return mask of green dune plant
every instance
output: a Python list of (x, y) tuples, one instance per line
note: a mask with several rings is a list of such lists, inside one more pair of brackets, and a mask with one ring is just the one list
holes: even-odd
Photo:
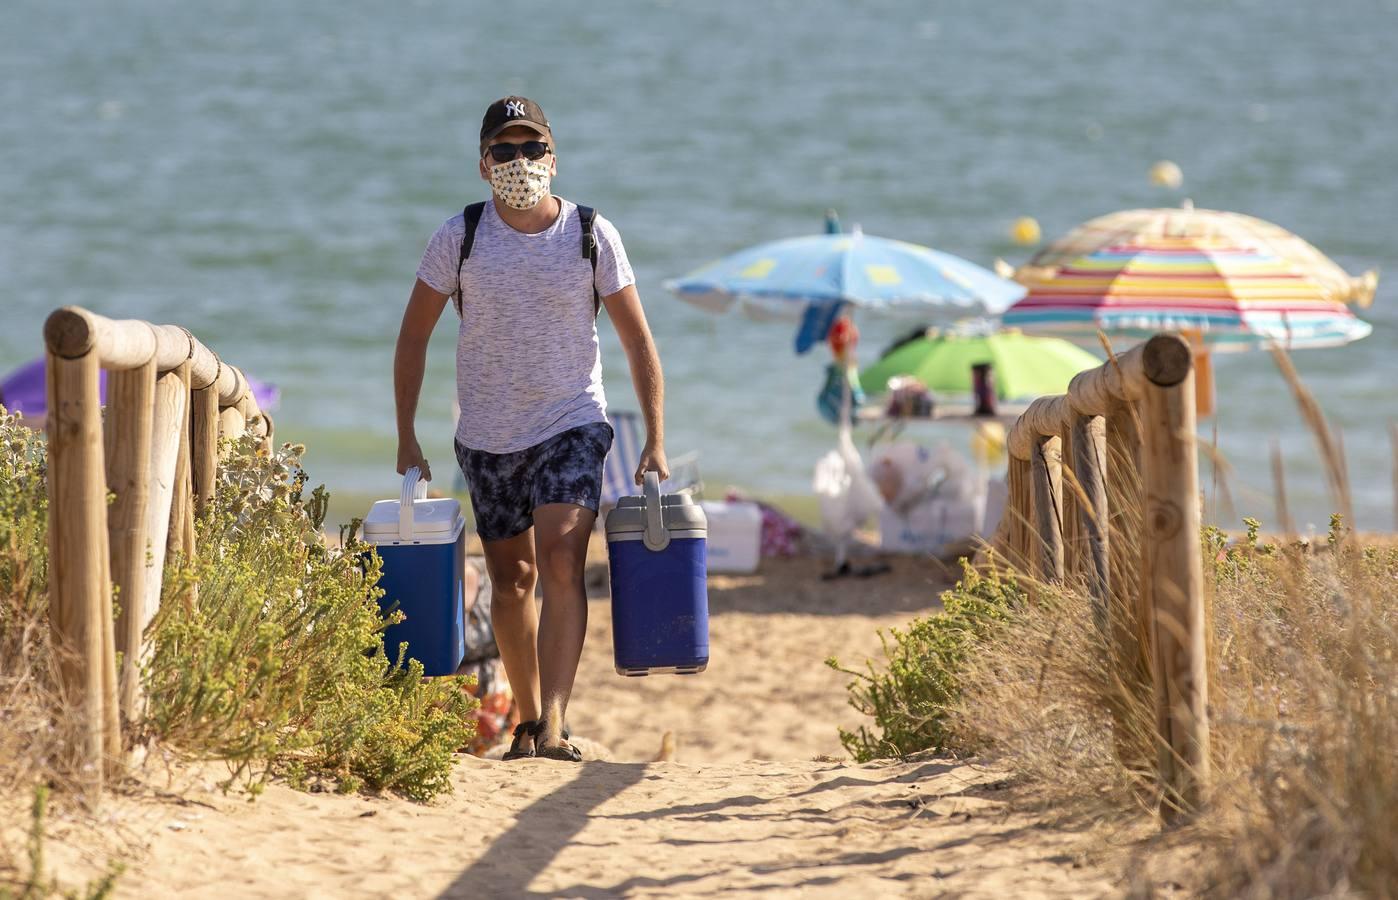
[(0, 795), (23, 794), (35, 780), (48, 780), (56, 775), (56, 760), (65, 735), (62, 721), (55, 723), (52, 711), (59, 708), (47, 620), (48, 551), (46, 543), (48, 504), (45, 482), (45, 448), (41, 437), (0, 408)]
[(967, 657), (978, 642), (996, 631), (1025, 600), (1016, 578), (993, 568), (982, 571), (965, 564), (961, 581), (942, 595), (942, 611), (915, 619), (904, 629), (894, 628), (880, 634), (884, 657), (880, 664), (867, 660), (863, 671), (843, 666), (837, 658), (827, 659), (827, 665), (850, 676), (848, 704), (873, 720), (872, 726), (861, 725), (853, 731), (840, 728), (842, 746), (859, 762), (905, 755), (924, 750), (948, 751), (969, 749), (968, 743), (949, 724), (949, 716), (959, 706)]
[[(229, 786), (239, 783), (257, 793), (274, 774), (298, 784), (393, 791), (421, 802), (449, 789), (454, 752), (472, 738), (475, 700), (462, 692), (461, 679), (422, 679), (420, 665), (385, 652), (378, 599), (379, 562), (369, 547), (346, 532), (338, 544), (321, 535), (327, 497), (323, 487), (307, 493), (300, 447), (289, 445), (267, 455), (250, 438), (238, 444), (221, 469), (215, 501), (197, 524), (198, 558), (169, 562), (160, 611), (147, 629), (148, 657), (142, 664), (147, 713), (127, 734), (191, 756), (230, 762)], [(86, 782), (71, 779), (64, 750), (78, 738), (78, 711), (60, 692), (48, 622), (48, 515), (44, 437), (0, 408), (0, 810), (16, 813), (30, 806), (31, 827), (21, 842), (0, 828), (0, 897), (107, 896), (116, 868), (74, 894), (45, 871), (43, 844), (47, 807), (88, 828)]]
[(258, 452), (255, 439), (245, 438), (221, 466), (216, 499), (197, 525), (198, 558), (175, 563), (167, 576), (160, 610), (151, 626), (152, 652), (144, 670), (149, 700), (148, 728), (155, 737), (192, 754), (231, 761), (234, 775), (258, 790), (268, 774), (283, 774), (299, 784), (328, 778), (339, 790), (391, 790), (422, 802), (448, 789), (453, 753), (472, 738), (475, 700), (463, 692), (461, 679), (423, 679), (420, 663), (387, 654), (381, 637), (386, 623), (378, 610), (378, 557), (347, 528), (336, 547), (321, 536), (327, 496), (323, 486), (307, 493), (300, 446), (286, 445), (271, 454)]

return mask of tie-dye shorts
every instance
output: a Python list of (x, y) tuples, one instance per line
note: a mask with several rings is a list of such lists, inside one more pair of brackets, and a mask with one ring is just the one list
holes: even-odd
[(456, 456), (470, 493), (478, 534), (483, 542), (507, 539), (521, 534), (533, 526), (533, 511), (540, 506), (550, 504), (574, 504), (597, 512), (600, 501), (604, 462), (613, 440), (613, 431), (608, 423), (593, 423), (565, 431), (535, 446), (514, 453), (494, 454), (465, 447), (458, 440), (455, 446)]

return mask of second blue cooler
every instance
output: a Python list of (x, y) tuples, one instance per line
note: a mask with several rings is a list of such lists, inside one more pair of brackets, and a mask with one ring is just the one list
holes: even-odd
[(406, 657), (420, 661), (427, 676), (454, 675), (465, 654), (464, 605), (465, 524), (457, 499), (428, 499), (417, 468), (411, 468), (405, 477), (400, 499), (376, 501), (363, 524), (364, 540), (375, 548), (383, 563), (379, 586), (385, 593), (379, 600), (382, 610), (400, 609), (406, 618), (384, 630), (384, 647), (390, 661), (397, 661), (400, 645), (406, 643)]
[(685, 494), (661, 494), (657, 473), (646, 473), (643, 496), (622, 497), (606, 518), (611, 590), (615, 670), (621, 675), (634, 676), (661, 673), (693, 674), (705, 670), (709, 659), (706, 548), (707, 524), (703, 509)]

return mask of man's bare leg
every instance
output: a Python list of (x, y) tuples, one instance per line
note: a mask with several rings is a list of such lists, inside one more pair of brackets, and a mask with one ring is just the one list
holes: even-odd
[[(484, 553), (493, 591), (491, 617), (498, 648), (522, 721), (537, 720), (541, 714), (538, 646), (539, 620), (534, 596), (537, 577), (533, 528), (511, 538), (483, 543)], [(532, 737), (521, 738), (520, 749), (529, 750), (533, 746)]]
[(539, 574), (543, 587), (543, 606), (538, 635), (538, 656), (543, 714), (547, 731), (536, 741), (537, 746), (553, 747), (562, 743), (561, 733), (585, 638), (588, 614), (584, 577), (587, 548), (596, 516), (593, 511), (571, 504), (546, 504), (534, 510), (534, 528)]

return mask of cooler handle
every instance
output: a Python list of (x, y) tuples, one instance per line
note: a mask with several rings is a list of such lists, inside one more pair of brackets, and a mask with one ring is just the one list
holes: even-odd
[(645, 521), (645, 530), (643, 536), (644, 547), (652, 551), (662, 551), (667, 548), (670, 542), (670, 535), (664, 524), (659, 474), (653, 471), (647, 471), (644, 475)]
[(410, 541), (414, 539), (414, 501), (427, 499), (426, 482), (420, 480), (421, 474), (419, 467), (413, 466), (406, 471), (401, 489), (399, 512), (399, 540)]

